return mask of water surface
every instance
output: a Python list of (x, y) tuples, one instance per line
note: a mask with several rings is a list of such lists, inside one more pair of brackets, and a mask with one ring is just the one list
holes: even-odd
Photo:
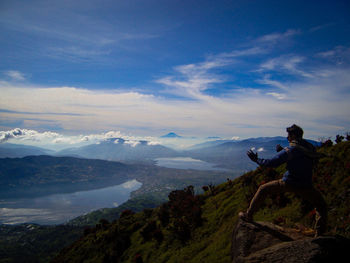
[(128, 200), (131, 192), (140, 188), (142, 184), (136, 180), (131, 180), (122, 184), (94, 190), (82, 191), (66, 194), (57, 194), (35, 198), (8, 199), (0, 200), (0, 223), (7, 224), (29, 223), (46, 224), (57, 224), (64, 223), (69, 220), (81, 215), (101, 208), (112, 207), (116, 207)]
[(169, 168), (180, 169), (185, 169), (204, 170), (205, 170), (227, 171), (228, 170), (222, 168), (216, 167), (216, 165), (211, 163), (196, 159), (195, 159), (188, 157), (174, 157), (170, 158), (159, 158), (155, 159), (157, 165), (160, 166)]

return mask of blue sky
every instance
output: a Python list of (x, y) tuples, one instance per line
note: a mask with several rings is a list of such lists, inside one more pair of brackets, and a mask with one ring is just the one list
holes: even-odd
[(158, 136), (171, 131), (187, 136), (219, 136), (223, 138), (284, 135), (286, 126), (296, 123), (304, 128), (306, 136), (312, 138), (327, 137), (350, 131), (350, 83), (350, 3), (346, 1), (197, 1), (140, 0), (136, 1), (34, 1), (2, 0), (0, 4), (0, 131), (4, 134), (17, 128), (43, 133), (50, 132), (66, 136), (101, 134), (111, 131), (137, 136)]

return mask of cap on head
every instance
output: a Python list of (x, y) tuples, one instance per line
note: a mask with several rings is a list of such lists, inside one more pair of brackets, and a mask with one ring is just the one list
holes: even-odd
[(301, 139), (303, 136), (303, 129), (300, 127), (294, 124), (290, 127), (287, 127), (286, 130), (287, 131), (289, 135), (294, 135), (296, 137)]

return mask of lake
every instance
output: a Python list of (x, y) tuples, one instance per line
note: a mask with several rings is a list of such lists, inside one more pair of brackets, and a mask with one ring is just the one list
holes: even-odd
[(209, 163), (201, 160), (195, 159), (188, 157), (173, 157), (171, 158), (159, 158), (155, 159), (157, 165), (162, 167), (178, 169), (184, 169), (205, 170), (225, 171), (229, 171), (228, 170), (223, 168), (215, 167), (215, 164)]
[(53, 224), (60, 224), (76, 217), (101, 208), (109, 208), (116, 207), (125, 202), (130, 198), (130, 193), (140, 188), (142, 184), (136, 180), (131, 180), (122, 184), (94, 190), (82, 191), (66, 194), (56, 194), (37, 198), (13, 199), (0, 200), (0, 223), (5, 224), (34, 223), (46, 225)]

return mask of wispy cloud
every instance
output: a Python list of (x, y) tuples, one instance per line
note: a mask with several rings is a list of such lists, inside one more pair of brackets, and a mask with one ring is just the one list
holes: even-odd
[(46, 55), (51, 58), (62, 60), (66, 60), (72, 62), (89, 62), (99, 60), (103, 57), (106, 59), (105, 57), (112, 52), (110, 51), (112, 50), (104, 49), (92, 48), (88, 48), (80, 46), (69, 46), (65, 47), (51, 47), (46, 50)]
[(316, 26), (315, 26), (309, 29), (310, 32), (315, 32), (323, 30), (336, 25), (336, 23), (332, 22), (330, 23), (323, 24)]
[(111, 59), (109, 55), (114, 50), (126, 50), (130, 48), (131, 43), (139, 42), (152, 39), (159, 37), (159, 33), (144, 24), (139, 24), (137, 28), (130, 26), (129, 22), (124, 19), (119, 19), (118, 15), (120, 3), (103, 3), (109, 8), (114, 8), (117, 14), (107, 19), (96, 12), (97, 6), (101, 4), (96, 0), (80, 1), (76, 1), (69, 3), (66, 1), (53, 1), (48, 2), (39, 0), (34, 3), (14, 1), (5, 8), (1, 10), (0, 21), (1, 27), (9, 32), (19, 32), (23, 39), (16, 44), (28, 51), (27, 42), (22, 40), (29, 37), (31, 46), (36, 48), (31, 50), (36, 57), (48, 57), (52, 59), (74, 62), (91, 62)]
[(245, 48), (247, 49), (234, 50), (230, 52), (226, 52), (218, 54), (213, 56), (214, 59), (218, 59), (223, 58), (223, 59), (228, 58), (234, 58), (239, 57), (252, 56), (267, 53), (267, 50), (264, 48), (260, 46), (253, 46), (255, 47)]
[(269, 59), (261, 64), (259, 70), (263, 72), (263, 71), (267, 72), (271, 71), (282, 72), (286, 74), (303, 77), (305, 77), (309, 78), (314, 77), (312, 73), (302, 70), (298, 67), (301, 64), (305, 61), (305, 57), (297, 55), (283, 55), (278, 57), (270, 59)]
[(17, 81), (22, 81), (26, 80), (26, 78), (24, 74), (19, 71), (13, 70), (7, 70), (9, 71), (5, 71), (4, 74), (6, 76), (12, 80)]
[(288, 30), (282, 33), (278, 32), (269, 34), (267, 34), (256, 39), (258, 40), (255, 41), (262, 43), (277, 44), (275, 43), (282, 42), (288, 40), (289, 40), (293, 37), (299, 34), (301, 34), (301, 30), (289, 29)]
[(265, 53), (266, 51), (259, 47), (253, 47), (251, 48), (238, 50), (234, 50), (230, 52), (213, 55), (208, 56), (204, 62), (197, 63), (178, 66), (174, 68), (176, 74), (158, 79), (156, 82), (172, 88), (171, 90), (167, 89), (167, 91), (180, 96), (188, 97), (194, 99), (204, 100), (213, 99), (213, 98), (205, 94), (204, 91), (211, 88), (214, 84), (222, 83), (226, 81), (226, 76), (217, 74), (215, 73), (215, 69), (222, 69), (231, 65), (238, 63), (237, 58), (252, 56)]
[(280, 100), (282, 100), (286, 99), (287, 96), (286, 95), (282, 93), (273, 92), (269, 92), (265, 94), (270, 95)]
[(334, 48), (333, 49), (317, 53), (315, 56), (321, 58), (325, 59), (334, 63), (338, 65), (342, 65), (346, 64), (349, 65), (350, 61), (350, 47), (340, 46), (338, 46)]

